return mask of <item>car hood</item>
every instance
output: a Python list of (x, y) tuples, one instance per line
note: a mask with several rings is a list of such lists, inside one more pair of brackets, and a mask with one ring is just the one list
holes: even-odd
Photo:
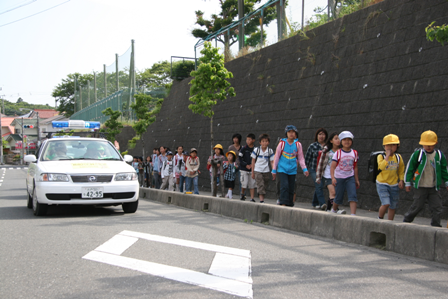
[(49, 161), (41, 162), (39, 166), (42, 172), (51, 173), (66, 173), (70, 174), (77, 173), (97, 173), (95, 174), (105, 173), (135, 172), (134, 168), (123, 161), (111, 161), (89, 160), (71, 160), (69, 161)]

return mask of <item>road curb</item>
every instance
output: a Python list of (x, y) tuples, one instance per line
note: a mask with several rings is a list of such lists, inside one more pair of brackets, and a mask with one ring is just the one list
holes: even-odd
[(312, 211), (305, 209), (255, 203), (237, 200), (232, 200), (201, 195), (188, 194), (145, 188), (140, 188), (140, 198), (178, 206), (198, 211), (202, 211), (252, 222), (262, 223), (294, 231), (361, 245), (373, 247), (441, 263), (448, 264), (448, 230), (444, 228), (438, 228), (409, 223), (395, 223), (391, 221), (379, 220), (360, 216), (338, 215), (321, 211)]

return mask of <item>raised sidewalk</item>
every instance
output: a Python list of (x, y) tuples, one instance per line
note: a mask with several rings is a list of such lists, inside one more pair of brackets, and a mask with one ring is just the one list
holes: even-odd
[(396, 221), (380, 220), (376, 219), (377, 212), (358, 210), (357, 216), (343, 215), (338, 215), (319, 210), (310, 209), (311, 204), (297, 203), (294, 208), (278, 206), (274, 200), (265, 200), (264, 204), (247, 201), (233, 200), (213, 197), (209, 195), (196, 195), (145, 188), (140, 188), (140, 199), (157, 201), (199, 211), (202, 211), (239, 219), (249, 222), (257, 222), (294, 231), (366, 246), (370, 246), (402, 254), (438, 262), (448, 264), (448, 230), (446, 226), (446, 220), (442, 222), (442, 229), (429, 226), (430, 218), (419, 218), (413, 223), (402, 223), (402, 215), (396, 215)]

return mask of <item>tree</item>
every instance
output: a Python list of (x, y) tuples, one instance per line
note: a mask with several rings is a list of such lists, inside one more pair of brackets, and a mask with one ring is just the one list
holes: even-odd
[(59, 102), (57, 109), (60, 113), (66, 115), (64, 116), (69, 117), (74, 114), (74, 107), (75, 101), (74, 103), (75, 85), (75, 77), (77, 77), (77, 84), (78, 82), (77, 89), (81, 85), (86, 85), (89, 81), (93, 81), (94, 77), (94, 74), (88, 74), (82, 75), (77, 73), (67, 75), (67, 78), (61, 80), (63, 81), (55, 87), (51, 95)]
[(169, 61), (159, 61), (158, 63), (154, 63), (151, 68), (148, 68), (143, 71), (136, 74), (136, 82), (139, 87), (145, 85), (147, 89), (152, 89), (163, 86), (172, 82), (170, 78), (170, 74), (171, 68)]
[(213, 144), (214, 140), (213, 133), (213, 117), (214, 113), (213, 108), (217, 103), (218, 100), (224, 101), (229, 96), (233, 97), (236, 95), (234, 89), (226, 79), (233, 78), (233, 74), (226, 69), (224, 65), (224, 55), (218, 53), (218, 49), (211, 46), (211, 42), (205, 42), (204, 47), (201, 51), (202, 56), (199, 60), (198, 70), (190, 72), (193, 78), (190, 82), (190, 101), (194, 103), (189, 105), (189, 109), (194, 113), (203, 115), (210, 118), (211, 150), (213, 156)]
[[(145, 158), (145, 147), (144, 134), (149, 126), (155, 121), (155, 116), (153, 112), (159, 102), (163, 102), (163, 99), (155, 99), (151, 96), (146, 94), (138, 94), (133, 97), (135, 97), (135, 101), (131, 106), (135, 113), (138, 121), (132, 126), (136, 134), (134, 138), (129, 141), (129, 145), (131, 148), (136, 145), (137, 140), (141, 140), (142, 144), (142, 153)], [(160, 106), (158, 111), (160, 111)]]
[(100, 129), (100, 132), (102, 132), (106, 133), (106, 139), (113, 143), (115, 142), (115, 136), (120, 133), (123, 128), (123, 126), (121, 122), (117, 121), (119, 117), (123, 114), (119, 111), (115, 111), (111, 109), (113, 108), (108, 107), (108, 108), (102, 111), (102, 114), (106, 116), (110, 116), (108, 120), (104, 123), (105, 127), (105, 128)]
[[(220, 0), (221, 11), (219, 15), (213, 14), (209, 20), (203, 18), (204, 12), (200, 11), (196, 11), (196, 24), (200, 25), (204, 29), (199, 29), (197, 28), (192, 30), (192, 36), (199, 38), (204, 38), (211, 34), (216, 32), (230, 24), (238, 19), (238, 0)], [(250, 36), (245, 41), (246, 44), (250, 46), (256, 46), (260, 41), (260, 25), (259, 14), (253, 18), (247, 21), (244, 26), (245, 35)], [(224, 45), (225, 53), (225, 61), (228, 61), (230, 57), (230, 47), (238, 41), (237, 35), (235, 31), (236, 27), (229, 31), (229, 34), (225, 33), (217, 38), (218, 41)], [(276, 18), (276, 10), (274, 6), (265, 9), (264, 13), (263, 24), (267, 25)], [(244, 16), (254, 11), (254, 6), (262, 1), (260, 0), (244, 0)]]

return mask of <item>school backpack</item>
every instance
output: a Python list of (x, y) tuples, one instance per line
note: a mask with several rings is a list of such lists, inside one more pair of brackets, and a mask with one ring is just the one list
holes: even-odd
[[(368, 169), (367, 180), (372, 182), (376, 182), (377, 177), (381, 172), (381, 171), (378, 167), (378, 155), (382, 155), (384, 159), (386, 155), (384, 151), (376, 151), (370, 153), (370, 157), (368, 161)], [(398, 165), (400, 162), (400, 155), (396, 153), (395, 154), (396, 157)]]
[[(336, 161), (338, 165), (339, 163), (339, 161), (341, 157), (342, 153), (342, 149), (338, 149), (334, 155), (336, 156)], [(353, 166), (353, 168), (355, 168), (358, 160), (358, 152), (355, 150), (353, 150), (355, 156), (355, 160)]]
[[(281, 158), (286, 142), (284, 140), (280, 140), (279, 144), (281, 144), (281, 151), (280, 156)], [(301, 142), (297, 141), (295, 143), (297, 150), (298, 153), (299, 151), (299, 147), (300, 143)], [(298, 160), (298, 155), (297, 158)]]

